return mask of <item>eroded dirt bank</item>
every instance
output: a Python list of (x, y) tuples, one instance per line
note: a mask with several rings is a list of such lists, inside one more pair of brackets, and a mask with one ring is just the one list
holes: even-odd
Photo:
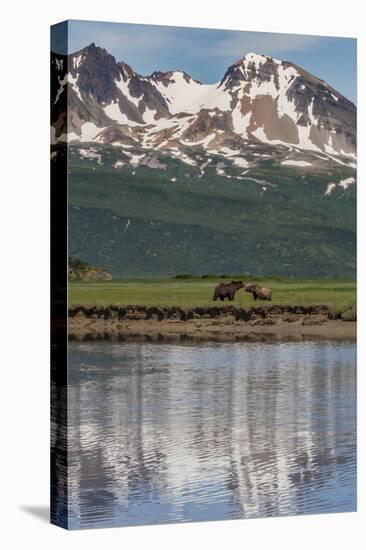
[(241, 340), (285, 340), (322, 339), (327, 340), (356, 339), (356, 322), (332, 318), (329, 308), (325, 305), (307, 306), (295, 306), (279, 305), (242, 308), (231, 305), (183, 308), (178, 306), (156, 307), (132, 305), (128, 306), (92, 307), (77, 306), (69, 309), (69, 338), (79, 340), (115, 339), (120, 340), (138, 339), (145, 340), (174, 340), (178, 339), (230, 341)]

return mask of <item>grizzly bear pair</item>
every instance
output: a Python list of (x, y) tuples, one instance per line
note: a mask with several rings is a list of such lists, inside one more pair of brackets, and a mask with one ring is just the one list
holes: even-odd
[(272, 292), (269, 288), (262, 287), (256, 284), (245, 284), (241, 281), (232, 281), (229, 283), (221, 283), (217, 285), (214, 291), (213, 299), (215, 302), (218, 298), (223, 302), (227, 297), (230, 302), (234, 300), (236, 291), (242, 288), (244, 288), (246, 292), (252, 293), (254, 300), (272, 300)]

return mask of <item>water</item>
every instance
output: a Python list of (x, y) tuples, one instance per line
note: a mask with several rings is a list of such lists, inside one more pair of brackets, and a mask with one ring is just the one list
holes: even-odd
[(356, 507), (356, 348), (354, 343), (265, 343), (201, 344), (113, 343), (70, 344), (69, 396), (69, 528), (100, 527), (274, 516), (328, 512), (354, 511)]

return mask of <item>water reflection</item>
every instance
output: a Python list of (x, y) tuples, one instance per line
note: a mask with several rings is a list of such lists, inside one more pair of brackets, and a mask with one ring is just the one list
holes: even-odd
[(195, 344), (191, 345), (114, 343), (74, 344), (70, 348), (69, 391), (69, 474), (70, 528), (266, 516), (355, 510), (356, 463), (355, 410), (356, 388), (355, 345), (351, 343), (227, 344)]

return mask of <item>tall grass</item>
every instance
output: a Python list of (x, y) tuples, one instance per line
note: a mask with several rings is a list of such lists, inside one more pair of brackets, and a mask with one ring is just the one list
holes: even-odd
[[(127, 280), (98, 282), (70, 282), (69, 287), (69, 305), (122, 305), (135, 304), (164, 306), (177, 305), (184, 307), (216, 305), (220, 304), (212, 301), (213, 292), (216, 284), (223, 279), (194, 278), (186, 279), (176, 279)], [(248, 307), (252, 305), (286, 304), (297, 305), (307, 305), (324, 304), (347, 316), (351, 315), (350, 311), (355, 311), (356, 305), (356, 282), (348, 279), (294, 279), (269, 278), (265, 279), (257, 279), (264, 286), (271, 288), (273, 293), (273, 302), (254, 302), (251, 294), (241, 290), (236, 293), (235, 300), (232, 304), (243, 307)], [(249, 279), (241, 278), (244, 282)]]

